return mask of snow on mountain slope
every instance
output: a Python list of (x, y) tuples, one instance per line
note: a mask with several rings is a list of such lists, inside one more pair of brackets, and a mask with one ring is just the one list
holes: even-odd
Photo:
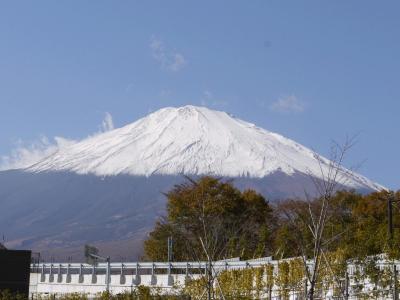
[[(28, 168), (27, 171), (35, 172), (52, 171), (71, 171), (81, 174), (93, 174), (101, 176), (123, 174), (150, 176), (156, 174), (175, 175), (179, 174), (194, 175), (213, 175), (233, 177), (265, 177), (277, 171), (290, 175), (299, 172), (321, 178), (320, 166), (314, 152), (299, 144), (278, 134), (273, 133), (219, 111), (215, 111), (204, 107), (187, 106), (178, 108), (167, 108), (161, 109), (129, 125), (103, 133), (63, 147), (48, 157)], [(352, 173), (346, 176), (346, 186), (376, 190), (382, 189), (383, 187), (358, 174)], [(328, 159), (323, 159), (322, 169), (326, 171), (329, 163)]]

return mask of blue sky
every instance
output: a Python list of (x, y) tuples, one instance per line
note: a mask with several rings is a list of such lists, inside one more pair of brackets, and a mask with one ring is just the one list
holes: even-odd
[(396, 1), (137, 1), (94, 1), (1, 1), (0, 9), (0, 156), (8, 156), (13, 150), (36, 145), (45, 136), (51, 141), (56, 136), (77, 140), (98, 131), (106, 113), (110, 114), (116, 127), (129, 123), (161, 107), (194, 104), (226, 111), (269, 130), (283, 134), (327, 156), (331, 140), (343, 141), (347, 135), (358, 134), (357, 143), (348, 155), (347, 166), (362, 164), (358, 172), (392, 189), (400, 189), (400, 147), (398, 114), (400, 110), (400, 2)]

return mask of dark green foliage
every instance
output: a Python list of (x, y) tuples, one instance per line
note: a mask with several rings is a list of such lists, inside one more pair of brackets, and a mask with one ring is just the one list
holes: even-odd
[[(154, 291), (152, 292), (149, 287), (141, 286), (137, 286), (132, 292), (128, 292), (117, 294), (113, 294), (106, 292), (101, 293), (90, 299), (97, 300), (188, 300), (191, 298), (188, 296), (183, 294), (179, 295), (161, 295)], [(51, 300), (55, 299), (64, 300), (87, 300), (88, 296), (83, 293), (69, 293), (71, 294), (57, 295), (38, 295), (33, 299), (44, 300)], [(24, 295), (18, 294), (13, 294), (6, 290), (0, 290), (0, 300), (24, 300), (28, 298)]]
[(22, 294), (16, 293), (12, 293), (8, 290), (7, 289), (5, 290), (0, 290), (0, 300), (23, 300), (27, 299), (27, 296)]
[[(129, 292), (117, 294), (113, 294), (104, 292), (97, 296), (94, 300), (189, 300), (190, 298), (185, 295), (161, 295), (157, 292), (153, 290), (152, 292), (149, 287), (143, 286), (138, 286), (136, 289), (129, 293)], [(76, 300), (74, 299), (64, 299), (67, 300)], [(85, 298), (81, 300), (86, 300)]]
[[(361, 195), (351, 191), (339, 191), (332, 198), (330, 202), (327, 222), (325, 228), (323, 241), (324, 241), (323, 247), (325, 251), (335, 251), (339, 249), (344, 253), (346, 258), (364, 258), (369, 255), (384, 253), (388, 253), (392, 256), (399, 257), (400, 241), (400, 213), (399, 204), (394, 204), (393, 214), (394, 230), (393, 240), (389, 241), (388, 231), (387, 210), (387, 201), (390, 194), (385, 191), (372, 193), (368, 195)], [(279, 210), (282, 214), (279, 220), (279, 227), (275, 236), (275, 249), (284, 257), (289, 257), (302, 254), (299, 250), (301, 241), (311, 253), (312, 249), (312, 238), (306, 225), (311, 221), (309, 215), (309, 209), (314, 210), (318, 209), (321, 200), (317, 199), (309, 202), (287, 200), (279, 204)], [(396, 195), (396, 199), (400, 199), (399, 191)], [(298, 234), (299, 229), (302, 234)]]
[(194, 260), (206, 258), (200, 242), (200, 237), (210, 249), (213, 259), (240, 256), (244, 258), (250, 258), (269, 254), (274, 222), (271, 209), (267, 201), (259, 194), (250, 190), (242, 192), (234, 187), (230, 182), (226, 182), (210, 177), (204, 177), (196, 181), (190, 180), (183, 184), (175, 186), (171, 191), (166, 194), (168, 200), (166, 218), (158, 221), (154, 229), (145, 242), (145, 250), (147, 259), (154, 260), (167, 260), (167, 237), (172, 235), (174, 242), (174, 260)]
[[(206, 176), (196, 181), (192, 181), (176, 186), (168, 193), (167, 216), (159, 220), (145, 243), (146, 259), (163, 261), (167, 259), (167, 237), (172, 236), (174, 240), (174, 260), (192, 260), (198, 258), (204, 259), (198, 237), (204, 238), (204, 222), (208, 231), (219, 243), (214, 246), (222, 251), (214, 258), (233, 257), (251, 258), (271, 255), (277, 258), (293, 257), (302, 255), (301, 249), (305, 249), (307, 256), (311, 257), (313, 248), (312, 236), (308, 227), (311, 221), (309, 210), (317, 212), (321, 204), (320, 198), (306, 202), (301, 200), (285, 200), (272, 207), (261, 195), (251, 190), (241, 192), (230, 183)], [(346, 258), (362, 258), (373, 254), (387, 253), (393, 257), (400, 257), (400, 203), (395, 203), (393, 207), (394, 238), (389, 242), (387, 222), (387, 201), (390, 194), (386, 191), (362, 195), (352, 191), (339, 191), (329, 200), (328, 216), (323, 236), (323, 249), (327, 252), (341, 251)], [(395, 199), (400, 200), (400, 192), (396, 192)]]

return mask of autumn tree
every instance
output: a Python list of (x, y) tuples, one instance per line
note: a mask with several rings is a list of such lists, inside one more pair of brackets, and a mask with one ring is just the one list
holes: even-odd
[(207, 256), (201, 243), (209, 249), (209, 254), (213, 260), (240, 256), (244, 258), (260, 257), (272, 253), (272, 234), (274, 230), (274, 218), (271, 207), (264, 197), (252, 190), (241, 191), (234, 187), (231, 181), (224, 181), (211, 177), (203, 177), (197, 180), (188, 179), (184, 183), (177, 185), (170, 191), (166, 193), (167, 200), (167, 215), (158, 220), (155, 227), (145, 242), (145, 251), (147, 259), (154, 260), (167, 260), (167, 239), (170, 235), (174, 241), (174, 260), (206, 260)]
[[(325, 238), (328, 223), (331, 217), (333, 197), (340, 188), (347, 185), (347, 181), (352, 177), (352, 172), (343, 167), (344, 158), (353, 145), (355, 139), (347, 139), (343, 145), (336, 143), (332, 143), (329, 161), (318, 154), (314, 152), (314, 158), (318, 160), (320, 173), (318, 178), (311, 171), (309, 177), (314, 185), (316, 193), (312, 197), (307, 193), (305, 194), (307, 202), (293, 201), (290, 210), (286, 209), (282, 210), (288, 221), (292, 226), (297, 236), (298, 246), (303, 260), (304, 270), (309, 284), (309, 288), (307, 292), (307, 299), (314, 300), (317, 284), (320, 278), (322, 264), (330, 266), (326, 258), (326, 246), (329, 242)], [(309, 269), (307, 258), (313, 260), (313, 266)], [(313, 198), (318, 200), (312, 207), (311, 203)], [(306, 243), (309, 239), (310, 243)]]

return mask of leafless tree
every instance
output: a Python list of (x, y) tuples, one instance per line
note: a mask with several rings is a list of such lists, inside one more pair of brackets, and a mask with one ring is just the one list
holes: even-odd
[[(306, 202), (293, 201), (290, 208), (283, 206), (283, 212), (286, 217), (293, 226), (297, 235), (298, 243), (298, 247), (302, 255), (305, 274), (309, 283), (309, 288), (307, 291), (307, 299), (315, 299), (316, 285), (319, 279), (322, 260), (330, 268), (330, 263), (325, 255), (324, 248), (331, 241), (325, 240), (324, 236), (326, 223), (330, 217), (330, 209), (332, 198), (338, 189), (345, 186), (353, 172), (343, 167), (343, 163), (346, 155), (354, 144), (354, 138), (347, 138), (343, 145), (333, 142), (331, 148), (329, 160), (322, 157), (318, 154), (314, 152), (314, 156), (317, 160), (319, 166), (320, 178), (316, 178), (310, 171), (308, 174), (315, 188), (315, 195), (311, 196), (306, 192)], [(318, 206), (311, 206), (311, 197), (319, 199)], [(311, 245), (306, 243), (305, 235), (311, 235)], [(312, 264), (311, 268), (307, 262), (307, 257), (311, 258)]]

